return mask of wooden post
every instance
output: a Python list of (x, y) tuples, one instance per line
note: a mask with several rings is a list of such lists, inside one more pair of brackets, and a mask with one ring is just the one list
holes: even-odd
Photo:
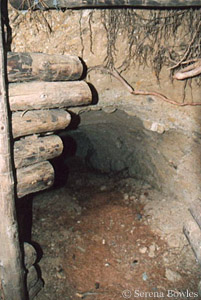
[(4, 300), (27, 300), (26, 295), (24, 275), (24, 271), (22, 261), (22, 256), (19, 242), (18, 229), (16, 218), (14, 184), (11, 156), (10, 141), (7, 98), (6, 93), (5, 78), (4, 51), (2, 17), (1, 10), (2, 12), (2, 1), (0, 1), (0, 279), (1, 293)]
[(110, 6), (116, 7), (120, 6), (121, 7), (127, 6), (142, 7), (156, 7), (154, 8), (161, 7), (186, 7), (201, 6), (201, 0), (75, 0), (46, 0), (42, 1), (26, 0), (10, 0), (11, 5), (15, 8), (21, 10), (26, 10), (30, 8), (38, 9), (57, 8), (68, 8), (89, 7), (93, 8), (98, 7), (112, 7)]

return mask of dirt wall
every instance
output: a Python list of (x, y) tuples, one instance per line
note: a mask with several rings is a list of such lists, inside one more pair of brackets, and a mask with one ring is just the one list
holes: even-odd
[[(91, 72), (86, 76), (86, 80), (93, 85), (97, 93), (99, 103), (95, 105), (70, 109), (75, 113), (80, 115), (79, 132), (72, 133), (76, 141), (80, 143), (85, 138), (93, 144), (93, 155), (89, 158), (93, 167), (102, 168), (106, 171), (120, 171), (128, 167), (131, 176), (143, 176), (147, 180), (167, 192), (190, 201), (200, 195), (201, 143), (201, 106), (191, 106), (181, 107), (167, 103), (160, 98), (151, 95), (143, 96), (135, 96), (130, 94), (127, 88), (105, 70), (100, 69), (104, 66), (108, 69), (114, 66), (132, 87), (145, 91), (156, 91), (177, 102), (201, 102), (201, 89), (197, 79), (186, 81), (177, 81), (172, 79), (168, 65), (164, 61), (158, 74), (154, 64), (153, 57), (148, 50), (145, 64), (144, 58), (145, 52), (142, 52), (142, 57), (134, 58), (135, 46), (129, 54), (132, 39), (125, 32), (125, 27), (115, 31), (115, 26), (111, 27), (106, 22), (112, 22), (112, 14), (108, 20), (102, 10), (67, 10), (63, 12), (60, 10), (28, 12), (18, 12), (11, 9), (9, 11), (12, 34), (11, 50), (22, 52), (39, 52), (77, 55), (83, 59), (88, 69), (92, 68)], [(165, 49), (175, 48), (175, 44), (180, 46), (185, 42), (184, 37), (188, 34), (185, 27), (181, 28), (174, 37), (167, 30), (167, 37), (158, 35), (155, 44), (160, 44)], [(135, 37), (135, 41), (144, 41), (147, 36), (143, 36), (133, 28), (133, 24), (128, 23), (124, 26), (131, 26), (134, 31), (130, 31)], [(144, 18), (140, 22), (145, 22), (148, 11), (137, 10)], [(120, 152), (115, 151), (119, 138), (123, 145)], [(108, 151), (109, 142), (113, 143), (111, 147), (114, 151)], [(103, 166), (104, 157), (108, 157), (108, 162)], [(113, 22), (117, 22), (118, 12)], [(134, 137), (130, 133), (134, 131)], [(93, 69), (94, 65), (99, 67)]]

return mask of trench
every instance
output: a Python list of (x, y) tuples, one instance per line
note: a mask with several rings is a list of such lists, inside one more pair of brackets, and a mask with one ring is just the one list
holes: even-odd
[(59, 299), (90, 299), (105, 300), (134, 298), (141, 299), (186, 299), (190, 296), (198, 300), (198, 284), (201, 273), (190, 246), (182, 232), (183, 222), (189, 219), (188, 204), (176, 196), (172, 188), (174, 175), (177, 171), (178, 153), (174, 150), (179, 148), (178, 140), (184, 137), (182, 132), (170, 131), (164, 134), (146, 130), (139, 118), (131, 116), (120, 110), (105, 112), (100, 110), (81, 113), (79, 116), (74, 115), (70, 130), (60, 134), (64, 144), (64, 153), (52, 162), (56, 173), (55, 187), (50, 190), (34, 195), (31, 210), (33, 214), (32, 225), (32, 234), (26, 236), (27, 241), (31, 240), (40, 253), (39, 264), (45, 284), (43, 290), (36, 296), (36, 300)]
[[(134, 97), (110, 75), (109, 69), (115, 67), (135, 90), (157, 90), (176, 100), (175, 104), (187, 103), (191, 106), (200, 100), (199, 78), (182, 83), (169, 78), (170, 74), (166, 67), (171, 67), (173, 62), (199, 58), (199, 43), (200, 11), (197, 7), (186, 12), (186, 16), (182, 13), (146, 9), (140, 12), (131, 9), (87, 10), (80, 10), (28, 11), (21, 14), (11, 10), (9, 11), (13, 36), (11, 47), (13, 51), (28, 52), (26, 51), (60, 54), (75, 54), (81, 56), (90, 71), (84, 76), (96, 90), (99, 99), (95, 106), (71, 108), (72, 121), (66, 132), (56, 132), (63, 140), (64, 150), (61, 156), (51, 161), (55, 171), (55, 184), (51, 189), (17, 200), (17, 209), (21, 242), (27, 241), (35, 247), (38, 253), (38, 258), (34, 266), (38, 273), (36, 278), (27, 279), (32, 274), (29, 269), (25, 276), (28, 291), (34, 286), (40, 276), (44, 281), (44, 287), (36, 297), (36, 300), (65, 299), (91, 299), (95, 300), (132, 299), (199, 299), (198, 293), (201, 271), (191, 248), (183, 232), (183, 225), (190, 220), (189, 205), (200, 196), (200, 168), (201, 164), (200, 151), (200, 115), (199, 108), (174, 106), (159, 101), (154, 97)], [(107, 72), (101, 72), (102, 65), (107, 66)], [(25, 109), (23, 115), (28, 113)]]

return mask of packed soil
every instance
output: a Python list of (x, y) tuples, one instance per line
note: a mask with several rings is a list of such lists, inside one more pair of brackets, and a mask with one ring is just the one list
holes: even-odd
[(200, 268), (186, 239), (182, 232), (183, 222), (190, 218), (187, 206), (178, 200), (170, 198), (153, 189), (150, 185), (142, 181), (138, 181), (123, 174), (105, 175), (88, 169), (79, 162), (74, 162), (69, 168), (68, 178), (62, 173), (63, 185), (36, 195), (33, 200), (33, 215), (32, 240), (41, 246), (42, 252), (39, 264), (44, 282), (44, 287), (37, 296), (35, 300), (64, 300), (73, 299), (102, 300), (125, 299), (198, 299), (198, 284), (201, 273)]

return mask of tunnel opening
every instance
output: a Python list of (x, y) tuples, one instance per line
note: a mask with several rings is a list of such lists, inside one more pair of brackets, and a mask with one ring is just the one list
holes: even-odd
[[(71, 115), (71, 123), (66, 131), (56, 132), (63, 140), (64, 150), (61, 156), (51, 161), (56, 175), (54, 188), (17, 200), (20, 235), (22, 242), (29, 242), (38, 250), (39, 256), (35, 264), (39, 264), (42, 274), (37, 267), (38, 276), (33, 280), (42, 277), (45, 283), (44, 289), (34, 298), (39, 300), (56, 299), (90, 299), (105, 300), (134, 298), (141, 299), (172, 299), (191, 298), (198, 299), (199, 280), (201, 272), (190, 245), (183, 233), (183, 224), (192, 218), (188, 210), (191, 202), (200, 197), (201, 188), (200, 181), (201, 158), (200, 153), (200, 77), (192, 75), (188, 80), (176, 80), (178, 75), (186, 76), (188, 68), (200, 68), (200, 8), (189, 9), (92, 9), (86, 9), (18, 12), (12, 9), (9, 11), (13, 36), (11, 50), (25, 53), (30, 52), (42, 52), (48, 54), (75, 54), (81, 57), (85, 70), (79, 80), (85, 80), (85, 88), (89, 85), (95, 87), (92, 94), (94, 105), (72, 107), (68, 103), (66, 111)], [(19, 108), (20, 120), (29, 116), (29, 110)], [(40, 137), (46, 137), (46, 133), (41, 132)], [(62, 98), (62, 92), (54, 98)], [(32, 273), (27, 271), (27, 278)]]
[(52, 299), (52, 295), (57, 295), (57, 299), (122, 299), (131, 297), (157, 299), (163, 299), (189, 297), (189, 294), (198, 299), (198, 286), (200, 271), (189, 244), (182, 232), (183, 222), (189, 219), (188, 200), (186, 203), (174, 193), (172, 179), (178, 168), (164, 156), (171, 153), (172, 161), (176, 162), (175, 147), (179, 147), (178, 140), (183, 137), (182, 132), (168, 132), (167, 136), (154, 131), (147, 130), (139, 118), (131, 116), (120, 110), (108, 111), (97, 110), (80, 114), (75, 126), (60, 135), (63, 141), (65, 150), (62, 156), (52, 162), (56, 171), (57, 180), (54, 188), (34, 196), (33, 201), (33, 208), (32, 241), (39, 241), (44, 253), (40, 263), (45, 284), (44, 290), (37, 295), (36, 300)]

